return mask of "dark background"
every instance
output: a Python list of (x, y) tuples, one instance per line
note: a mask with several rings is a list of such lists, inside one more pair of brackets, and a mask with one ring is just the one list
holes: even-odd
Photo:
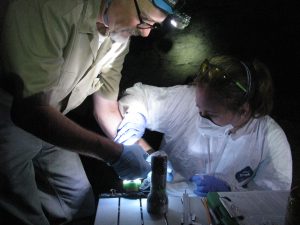
[[(293, 181), (293, 186), (300, 183), (299, 153), (300, 137), (298, 129), (300, 124), (299, 117), (299, 77), (300, 73), (299, 62), (299, 31), (300, 23), (297, 6), (288, 1), (250, 0), (188, 0), (184, 8), (185, 12), (192, 16), (191, 24), (184, 30), (176, 30), (170, 27), (165, 23), (161, 30), (151, 32), (148, 38), (133, 37), (131, 43), (130, 50), (123, 67), (120, 93), (137, 82), (159, 86), (169, 86), (184, 83), (188, 77), (195, 74), (202, 60), (217, 54), (229, 54), (237, 56), (246, 61), (256, 58), (265, 63), (270, 70), (273, 77), (275, 89), (274, 104), (274, 109), (271, 115), (285, 131), (292, 149), (294, 170)], [(88, 175), (96, 193), (106, 192), (113, 188), (120, 188), (120, 183), (114, 172), (103, 163), (86, 157), (82, 157)], [(97, 126), (91, 114), (92, 107), (90, 97), (80, 107), (69, 114), (69, 116), (88, 128), (101, 132)], [(157, 132), (147, 132), (145, 138), (157, 148), (161, 137)]]

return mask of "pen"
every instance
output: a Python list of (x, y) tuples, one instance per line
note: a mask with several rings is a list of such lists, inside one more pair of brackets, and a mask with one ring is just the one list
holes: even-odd
[(220, 224), (220, 222), (215, 214), (212, 209), (208, 208), (209, 212), (213, 219), (215, 225), (216, 223), (216, 225)]

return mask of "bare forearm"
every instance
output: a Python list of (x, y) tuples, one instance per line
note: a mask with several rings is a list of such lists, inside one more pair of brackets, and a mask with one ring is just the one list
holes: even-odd
[[(119, 112), (118, 102), (116, 101), (111, 101), (104, 98), (99, 95), (95, 94), (93, 95), (94, 107), (94, 116), (98, 124), (105, 133), (109, 138), (114, 139), (117, 133), (118, 126), (119, 126), (123, 118), (120, 111)], [(140, 140), (139, 140), (137, 144), (138, 144), (146, 151), (153, 148), (143, 139), (142, 139)]]
[[(106, 113), (105, 119), (97, 114), (97, 112), (94, 112), (94, 115), (96, 120), (101, 128), (106, 134), (109, 138), (113, 139), (116, 135), (117, 133), (117, 129), (123, 118), (122, 117), (120, 113), (120, 112), (115, 110), (114, 112)], [(153, 148), (143, 139), (141, 139), (136, 143), (138, 144), (146, 151), (147, 151)]]
[(23, 111), (21, 116), (18, 112), (13, 117), (16, 124), (25, 130), (50, 143), (79, 153), (99, 159), (110, 160), (114, 161), (116, 159), (120, 156), (122, 150), (122, 146), (112, 142), (112, 141), (93, 132), (83, 128), (63, 115), (61, 113), (50, 106), (39, 106), (32, 109)]
[(98, 124), (107, 136), (111, 139), (113, 139), (116, 135), (118, 126), (122, 120), (122, 118), (121, 114), (119, 110), (117, 101), (108, 100), (99, 95), (95, 94), (93, 95), (94, 109), (94, 116)]
[(114, 113), (108, 114), (107, 115), (104, 119), (95, 115), (95, 118), (98, 124), (104, 132), (110, 139), (114, 139), (117, 133), (117, 128), (120, 123), (122, 119), (121, 115), (116, 113)]

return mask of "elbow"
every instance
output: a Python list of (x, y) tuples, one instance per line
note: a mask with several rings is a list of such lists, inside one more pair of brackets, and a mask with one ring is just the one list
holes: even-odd
[(95, 108), (94, 107), (93, 114), (94, 118), (98, 123), (99, 121), (100, 117), (99, 119), (99, 114)]

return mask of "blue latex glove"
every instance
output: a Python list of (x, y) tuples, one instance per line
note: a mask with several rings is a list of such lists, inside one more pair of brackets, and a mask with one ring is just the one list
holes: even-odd
[(207, 193), (210, 192), (230, 191), (230, 188), (227, 183), (213, 176), (207, 175), (193, 175), (190, 180), (196, 184), (196, 188), (194, 191), (195, 194), (202, 197), (206, 197)]
[(117, 130), (117, 135), (114, 140), (116, 142), (126, 145), (131, 145), (137, 142), (143, 135), (145, 131), (146, 127), (146, 120), (144, 116), (140, 113), (134, 112), (130, 112), (132, 113), (127, 113), (120, 124)]
[(138, 145), (133, 145), (127, 146), (123, 145), (123, 151), (118, 161), (110, 165), (114, 168), (114, 169), (121, 179), (126, 179), (131, 180), (141, 178), (145, 178), (149, 172), (150, 172), (151, 168), (150, 164), (146, 161), (148, 155), (143, 149), (143, 148)]

